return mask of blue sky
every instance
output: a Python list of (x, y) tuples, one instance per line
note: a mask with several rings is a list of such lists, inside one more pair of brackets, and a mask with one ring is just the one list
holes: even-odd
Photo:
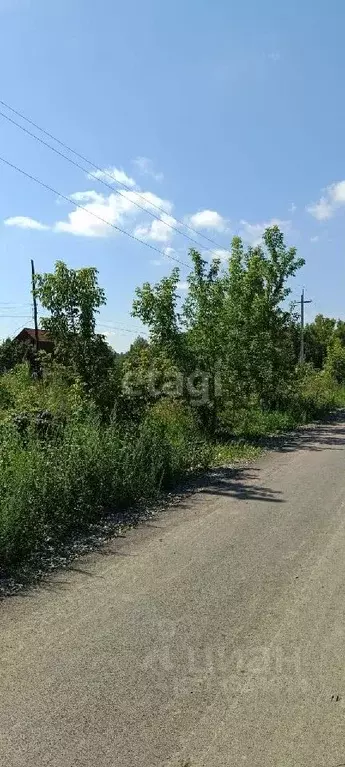
[[(129, 316), (135, 287), (145, 280), (156, 281), (174, 266), (163, 253), (188, 261), (189, 241), (164, 225), (176, 218), (200, 231), (199, 243), (213, 248), (201, 235), (215, 240), (214, 250), (226, 250), (233, 234), (240, 233), (249, 242), (258, 241), (264, 225), (276, 219), (307, 262), (293, 285), (293, 297), (297, 298), (303, 284), (313, 301), (307, 311), (307, 319), (317, 312), (345, 318), (344, 265), (345, 198), (343, 74), (345, 70), (345, 5), (339, 1), (277, 3), (253, 0), (238, 2), (199, 0), (167, 2), (160, 0), (97, 0), (0, 0), (0, 98), (108, 171), (114, 177), (104, 176), (113, 191), (58, 157), (0, 117), (0, 155), (112, 223), (123, 228), (161, 250), (162, 256), (118, 233), (95, 218), (63, 201), (0, 162), (0, 338), (32, 323), (29, 291), (30, 259), (34, 257), (37, 271), (49, 271), (61, 257), (71, 266), (97, 265), (101, 285), (107, 290), (108, 303), (100, 319), (100, 328), (118, 350), (126, 348), (137, 333), (138, 322)], [(169, 217), (157, 222), (146, 210), (161, 215), (152, 203), (165, 210)], [(126, 183), (122, 198), (116, 194), (118, 179)], [(181, 268), (181, 295), (187, 271)], [(147, 209), (139, 211), (134, 200)]]

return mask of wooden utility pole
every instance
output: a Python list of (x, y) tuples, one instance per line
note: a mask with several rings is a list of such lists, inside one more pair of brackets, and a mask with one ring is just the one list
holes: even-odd
[(37, 304), (35, 288), (36, 287), (35, 282), (35, 271), (34, 262), (31, 258), (32, 285), (33, 305), (34, 318), (35, 338), (36, 354), (39, 350), (39, 340), (38, 325), (37, 308)]
[(300, 302), (300, 357), (299, 361), (302, 365), (305, 360), (304, 335), (304, 308), (305, 304), (313, 302), (310, 300), (306, 300), (304, 297), (304, 289), (303, 287)]

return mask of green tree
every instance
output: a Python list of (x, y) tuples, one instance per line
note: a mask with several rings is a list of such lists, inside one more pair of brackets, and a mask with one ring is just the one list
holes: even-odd
[(156, 348), (164, 349), (170, 358), (177, 360), (180, 355), (180, 319), (177, 310), (178, 295), (177, 290), (179, 279), (179, 269), (175, 267), (169, 277), (165, 277), (153, 287), (147, 281), (143, 286), (136, 289), (136, 298), (133, 303), (132, 316), (140, 319), (149, 329), (151, 344)]
[[(316, 369), (321, 370), (324, 366), (327, 354), (327, 350), (336, 330), (336, 319), (326, 317), (319, 313), (312, 323), (308, 323), (305, 328), (305, 349), (306, 361), (312, 363)], [(340, 325), (339, 332), (341, 336), (342, 331), (342, 327)]]
[(345, 321), (339, 319), (336, 326), (335, 335), (340, 341), (343, 347), (345, 347)]
[(113, 352), (106, 343), (103, 336), (96, 333), (96, 315), (100, 307), (106, 303), (104, 290), (98, 286), (97, 269), (90, 267), (77, 270), (69, 269), (64, 262), (58, 261), (55, 266), (55, 272), (36, 275), (36, 294), (43, 308), (48, 311), (49, 315), (42, 318), (42, 326), (47, 330), (55, 345), (57, 359), (75, 371), (88, 387), (97, 385), (97, 380), (111, 366), (113, 358)]
[(266, 228), (263, 238), (263, 246), (250, 247), (245, 251), (241, 240), (237, 237), (233, 240), (227, 280), (228, 281), (224, 315), (229, 326), (225, 359), (228, 372), (229, 397), (243, 399), (243, 395), (257, 398), (266, 407), (278, 406), (294, 373), (293, 325), (294, 319), (290, 312), (285, 309), (284, 304), (290, 292), (288, 282), (303, 264), (303, 259), (297, 257), (296, 248), (286, 248), (283, 235), (277, 226)]
[(265, 230), (263, 246), (245, 249), (243, 243), (237, 236), (233, 241), (227, 271), (222, 270), (220, 261), (216, 259), (209, 265), (196, 250), (190, 250), (193, 268), (188, 278), (188, 294), (178, 312), (178, 270), (174, 269), (171, 275), (153, 287), (148, 283), (136, 290), (137, 296), (133, 308), (133, 314), (141, 319), (150, 329), (150, 350), (144, 353), (152, 366), (154, 357), (166, 360), (160, 368), (168, 367), (168, 359), (185, 378), (184, 396), (195, 404), (195, 393), (189, 385), (192, 373), (199, 373), (206, 385), (202, 393), (208, 395), (199, 399), (199, 412), (205, 425), (212, 431), (216, 428), (219, 408), (227, 402), (234, 410), (248, 402), (259, 402), (266, 407), (277, 407), (286, 396), (293, 379), (295, 364), (293, 333), (295, 320), (284, 304), (290, 292), (289, 281), (304, 262), (297, 254), (295, 248), (286, 248), (282, 232), (275, 226)]
[(27, 343), (18, 341), (15, 339), (6, 338), (0, 345), (0, 374), (3, 374), (14, 368), (17, 365), (27, 361), (33, 366), (35, 357), (33, 349), (31, 345)]
[[(221, 361), (223, 353), (226, 334), (226, 327), (224, 321), (225, 280), (221, 268), (221, 263), (219, 259), (215, 259), (209, 265), (195, 249), (191, 249), (189, 253), (192, 261), (193, 269), (188, 277), (188, 293), (182, 308), (182, 318), (185, 329), (184, 345), (185, 355), (180, 364), (188, 378), (194, 371), (201, 378), (201, 389), (204, 401), (199, 403), (199, 413), (202, 417), (205, 426), (212, 432), (216, 430), (218, 409), (221, 403), (220, 380)], [(193, 401), (195, 397), (195, 386), (187, 386), (187, 394)]]
[(339, 338), (335, 336), (331, 340), (328, 347), (325, 365), (326, 372), (330, 374), (337, 383), (341, 384), (345, 384), (345, 348), (342, 344)]

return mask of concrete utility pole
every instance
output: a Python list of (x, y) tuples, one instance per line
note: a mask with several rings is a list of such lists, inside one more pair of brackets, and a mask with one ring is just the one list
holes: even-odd
[(34, 262), (35, 261), (31, 260), (32, 283), (33, 306), (34, 314), (35, 339), (36, 353), (38, 353), (39, 349), (39, 339), (38, 328), (37, 307), (37, 303), (35, 289), (35, 271)]
[(303, 364), (305, 360), (304, 337), (304, 308), (305, 304), (311, 303), (313, 301), (304, 299), (304, 289), (303, 287), (300, 302), (300, 341), (300, 359), (299, 357), (300, 364)]

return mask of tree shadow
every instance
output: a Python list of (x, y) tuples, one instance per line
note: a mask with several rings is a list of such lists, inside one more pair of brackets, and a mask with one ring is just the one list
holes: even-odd
[(251, 500), (278, 503), (285, 503), (284, 499), (280, 497), (282, 493), (257, 483), (259, 469), (237, 468), (236, 469), (228, 467), (218, 471), (216, 475), (212, 472), (208, 477), (207, 484), (199, 491), (204, 494), (217, 495), (240, 500)]

